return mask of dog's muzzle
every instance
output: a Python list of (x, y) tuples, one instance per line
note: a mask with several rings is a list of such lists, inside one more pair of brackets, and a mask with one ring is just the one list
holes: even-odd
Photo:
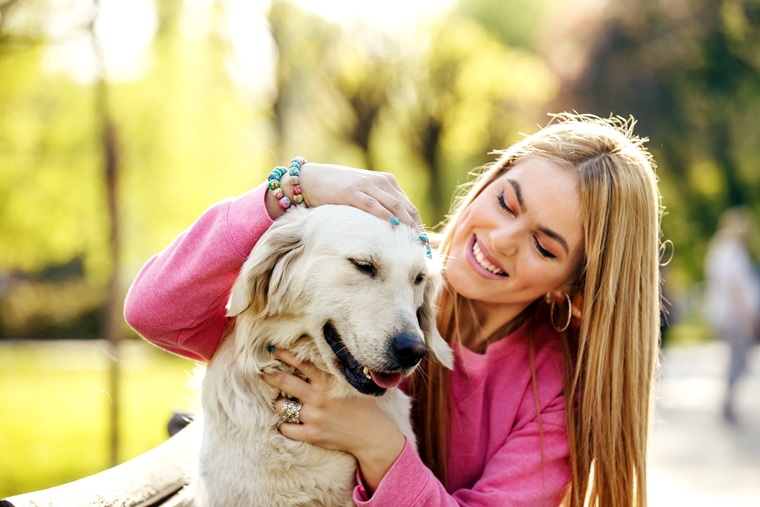
[(385, 371), (372, 370), (358, 362), (348, 350), (334, 325), (329, 321), (323, 328), (324, 337), (336, 356), (338, 369), (342, 371), (346, 381), (360, 393), (375, 396), (380, 396), (384, 394), (387, 388), (394, 387), (398, 384), (402, 376), (402, 372), (408, 373), (421, 359), (425, 355), (427, 348), (423, 342), (410, 333), (400, 333), (391, 339), (387, 356), (390, 361), (383, 369)]

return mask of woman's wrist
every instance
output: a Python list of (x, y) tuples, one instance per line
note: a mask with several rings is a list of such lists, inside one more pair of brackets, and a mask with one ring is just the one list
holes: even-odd
[(268, 213), (271, 219), (275, 220), (281, 216), (292, 206), (301, 204), (305, 204), (301, 189), (299, 176), (300, 172), (307, 162), (301, 157), (296, 157), (291, 161), (289, 169), (282, 166), (277, 167), (268, 175), (267, 184), (269, 190), (266, 194), (265, 205)]
[[(280, 206), (278, 201), (276, 197), (267, 189), (265, 196), (265, 205), (267, 212), (272, 220), (275, 220), (284, 214), (285, 210)], [(290, 189), (284, 189), (286, 191)]]
[(405, 446), (405, 438), (403, 434), (393, 422), (388, 419), (388, 424), (381, 432), (373, 432), (373, 440), (371, 445), (363, 446), (361, 450), (353, 453), (357, 459), (368, 494), (372, 494), (378, 487), (383, 478), (394, 464), (402, 452)]
[(307, 206), (317, 206), (320, 204), (309, 198), (314, 196), (309, 192), (313, 190), (313, 186), (319, 184), (315, 179), (315, 175), (318, 175), (323, 164), (309, 162), (302, 166), (299, 174), (301, 190), (301, 194)]

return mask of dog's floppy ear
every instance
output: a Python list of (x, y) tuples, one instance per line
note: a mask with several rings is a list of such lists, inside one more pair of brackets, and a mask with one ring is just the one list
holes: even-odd
[(233, 286), (227, 314), (230, 317), (237, 317), (235, 325), (235, 354), (239, 365), (246, 376), (250, 378), (258, 375), (277, 364), (272, 354), (268, 349), (276, 340), (275, 334), (289, 332), (287, 326), (278, 325), (274, 328), (262, 326), (266, 320), (263, 316), (277, 310), (285, 296), (288, 288), (282, 280), (284, 272), (288, 271), (292, 262), (299, 257), (303, 247), (303, 226), (305, 221), (299, 212), (290, 212), (288, 216), (280, 218), (261, 238), (244, 264)]
[(452, 349), (439, 333), (436, 323), (436, 301), (442, 282), (442, 277), (439, 270), (435, 270), (429, 274), (426, 281), (423, 304), (419, 312), (419, 319), (427, 347), (435, 360), (443, 366), (449, 369), (453, 369), (454, 358)]
[(233, 286), (227, 313), (228, 317), (237, 316), (255, 303), (257, 314), (265, 307), (269, 293), (270, 282), (276, 264), (302, 244), (303, 228), (300, 221), (280, 219), (263, 235), (244, 264)]

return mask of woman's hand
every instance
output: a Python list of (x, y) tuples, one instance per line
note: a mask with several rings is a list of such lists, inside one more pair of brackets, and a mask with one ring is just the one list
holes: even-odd
[[(310, 363), (300, 361), (287, 350), (276, 349), (275, 357), (301, 372), (308, 380), (282, 372), (263, 378), (266, 382), (300, 401), (302, 405), (299, 414), (300, 424), (284, 422), (280, 425), (280, 432), (288, 438), (313, 444), (324, 448), (349, 452), (357, 458), (367, 488), (373, 492), (402, 451), (405, 444), (404, 436), (398, 428), (378, 407), (373, 398), (365, 396), (357, 396), (344, 399), (329, 399), (326, 393), (330, 376)], [(285, 399), (279, 399), (274, 406), (281, 415)]]
[[(416, 229), (423, 227), (418, 212), (398, 184), (392, 174), (376, 172), (334, 165), (308, 162), (301, 167), (299, 177), (302, 194), (306, 203), (312, 207), (328, 204), (349, 205), (365, 211), (387, 221), (393, 218)], [(273, 219), (279, 217), (283, 212), (269, 191), (267, 197), (267, 207)], [(286, 195), (292, 195), (288, 178), (284, 176), (281, 181), (282, 188)]]

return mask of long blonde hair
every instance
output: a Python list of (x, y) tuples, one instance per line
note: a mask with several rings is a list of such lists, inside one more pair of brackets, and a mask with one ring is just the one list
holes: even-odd
[[(444, 230), (440, 251), (446, 256), (462, 213), (487, 185), (510, 169), (518, 159), (530, 156), (545, 158), (575, 173), (581, 185), (584, 257), (573, 276), (573, 291), (583, 294), (581, 329), (560, 333), (564, 346), (566, 418), (572, 480), (563, 504), (570, 506), (646, 506), (646, 449), (651, 409), (652, 385), (658, 359), (660, 295), (659, 255), (661, 210), (653, 159), (633, 132), (634, 121), (564, 113), (556, 116), (550, 125), (500, 153), (499, 159), (485, 168), (455, 205)], [(409, 385), (416, 398), (414, 416), (421, 439), (421, 457), (446, 485), (449, 436), (446, 424), (450, 378), (444, 369), (429, 361)], [(467, 335), (478, 329), (470, 302), (449, 287), (440, 299), (439, 329), (446, 339), (468, 343)], [(528, 316), (545, 315), (535, 311), (538, 301), (519, 318), (500, 329), (487, 343), (504, 336)]]

